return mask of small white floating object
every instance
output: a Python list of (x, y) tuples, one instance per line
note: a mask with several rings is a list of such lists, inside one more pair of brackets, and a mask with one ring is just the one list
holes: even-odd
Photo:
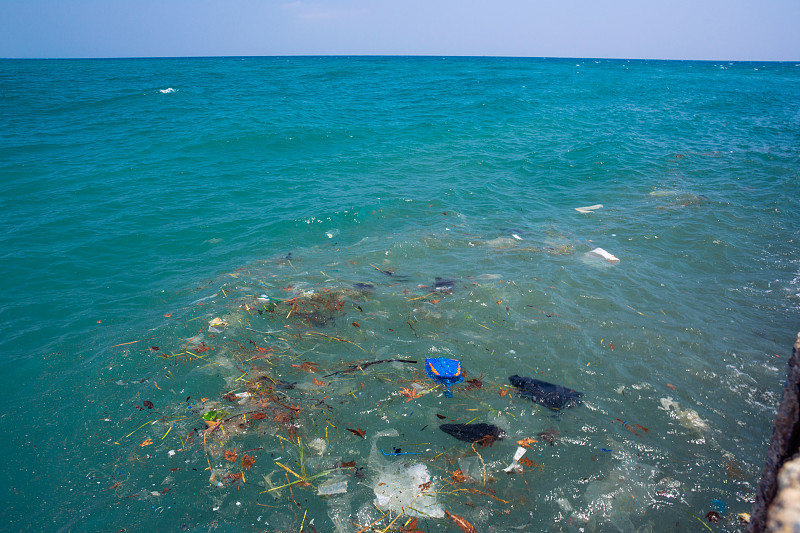
[(512, 234), (512, 237), (517, 240), (523, 240), (520, 236), (516, 234)]
[(523, 446), (518, 446), (514, 456), (512, 462), (509, 466), (504, 469), (505, 472), (510, 472), (519, 468), (519, 461), (525, 454), (527, 450)]
[(170, 87), (165, 89), (160, 89), (159, 91), (164, 94), (167, 94), (176, 92), (176, 89)]
[(591, 251), (586, 253), (589, 255), (596, 255), (601, 257), (611, 262), (618, 262), (620, 261), (617, 257), (603, 249), (598, 247)]
[(601, 204), (595, 204), (595, 205), (583, 207), (578, 207), (574, 209), (580, 213), (586, 214), (594, 211), (603, 207), (603, 205)]

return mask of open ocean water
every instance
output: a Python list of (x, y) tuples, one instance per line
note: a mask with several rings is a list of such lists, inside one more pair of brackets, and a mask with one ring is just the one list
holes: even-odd
[[(542, 531), (743, 531), (736, 514), (750, 511), (800, 319), (800, 68), (797, 64), (476, 58), (297, 57), (168, 59), (0, 61), (0, 345), (2, 529), (9, 531), (181, 531), (356, 532), (413, 530), (459, 532), (454, 514), (483, 532)], [(582, 391), (582, 404), (554, 411), (517, 394), (508, 377), (518, 374)], [(425, 371), (424, 359), (457, 358), (465, 375), (449, 399)], [(505, 438), (471, 444), (438, 429), (444, 423), (496, 425)], [(590, 252), (601, 247), (618, 261)]]

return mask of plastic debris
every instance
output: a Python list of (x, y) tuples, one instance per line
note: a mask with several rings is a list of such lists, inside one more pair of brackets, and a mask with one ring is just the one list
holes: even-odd
[(716, 511), (721, 514), (725, 513), (727, 509), (727, 505), (723, 500), (717, 499), (712, 500), (712, 502), (714, 506)]
[(452, 293), (455, 284), (454, 280), (447, 279), (436, 277), (434, 284), (434, 291), (441, 292)]
[(447, 397), (452, 397), (452, 393), (450, 389), (452, 385), (463, 381), (463, 376), (461, 367), (461, 363), (459, 360), (444, 358), (427, 358), (425, 361), (426, 374), (433, 380), (444, 385), (446, 389), (444, 395)]
[(467, 442), (479, 442), (484, 445), (490, 445), (506, 436), (506, 432), (494, 425), (481, 423), (475, 424), (444, 424), (439, 426), (441, 430), (459, 440)]
[(527, 449), (519, 445), (513, 457), (512, 463), (503, 470), (507, 472), (515, 471), (519, 469), (519, 461), (525, 454)]
[(699, 414), (694, 410), (690, 408), (683, 409), (670, 397), (660, 398), (661, 409), (670, 412), (684, 428), (702, 432), (709, 429), (707, 421), (701, 418)]
[(332, 495), (346, 493), (347, 491), (347, 478), (343, 476), (335, 476), (318, 485), (318, 495)]
[(598, 247), (586, 253), (586, 255), (592, 256), (598, 256), (610, 262), (615, 263), (621, 261), (617, 257), (603, 249)]
[(594, 204), (596, 205), (575, 208), (576, 211), (583, 214), (587, 214), (592, 212), (603, 207), (603, 205), (601, 204)]
[(437, 501), (435, 491), (427, 492), (431, 479), (428, 469), (424, 464), (414, 464), (406, 466), (399, 465), (382, 472), (374, 489), (376, 506), (383, 511), (393, 511), (397, 513), (404, 513), (413, 517), (429, 517), (440, 518), (444, 517), (444, 509)]
[(540, 404), (553, 410), (558, 410), (578, 405), (580, 404), (583, 393), (577, 391), (563, 386), (535, 379), (514, 375), (509, 377), (510, 383), (518, 389), (518, 394), (523, 397)]

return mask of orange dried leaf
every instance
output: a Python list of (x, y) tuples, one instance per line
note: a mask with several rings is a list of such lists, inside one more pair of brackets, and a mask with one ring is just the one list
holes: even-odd
[(416, 389), (410, 388), (401, 388), (400, 393), (407, 398), (406, 403), (414, 399), (423, 396)]
[(522, 447), (531, 448), (530, 444), (539, 442), (537, 440), (531, 437), (527, 438), (525, 438), (517, 441), (517, 444)]
[(356, 435), (362, 438), (366, 438), (365, 437), (366, 432), (363, 430), (359, 428), (353, 429), (349, 428), (346, 428), (347, 430)]
[(501, 389), (499, 393), (501, 397), (503, 397), (507, 395), (509, 391), (507, 390), (509, 389)]
[(460, 529), (466, 533), (477, 533), (475, 527), (469, 522), (465, 519), (457, 515), (445, 511), (445, 513)]
[(327, 384), (327, 383), (316, 378), (313, 378), (313, 381), (316, 386), (326, 386)]
[(455, 470), (454, 472), (453, 470), (451, 477), (451, 481), (454, 483), (464, 483), (467, 479), (465, 474), (460, 470)]
[(406, 526), (400, 526), (400, 533), (425, 533), (424, 531), (416, 529), (417, 525), (416, 518), (412, 518), (407, 524)]
[(238, 452), (236, 448), (232, 451), (224, 450), (224, 455), (225, 459), (231, 462), (235, 462), (237, 460), (238, 456)]
[(303, 362), (303, 363), (299, 365), (297, 364), (291, 364), (291, 366), (295, 368), (299, 368), (304, 371), (307, 372), (316, 372), (317, 370), (318, 363), (307, 362)]
[(533, 464), (531, 460), (527, 458), (523, 457), (518, 460), (519, 463), (525, 465), (523, 466), (531, 467)]
[(355, 460), (352, 460), (348, 462), (344, 462), (340, 464), (340, 467), (344, 468), (355, 467)]
[(266, 414), (262, 412), (257, 412), (250, 415), (250, 420), (257, 420), (264, 419), (266, 418)]
[(247, 454), (243, 454), (242, 459), (242, 465), (245, 469), (249, 470), (252, 467), (256, 460), (254, 456), (248, 456)]
[(166, 318), (168, 318), (172, 317), (172, 313), (168, 313), (163, 316)]
[(141, 447), (142, 447), (154, 444), (151, 438), (148, 438), (138, 445)]

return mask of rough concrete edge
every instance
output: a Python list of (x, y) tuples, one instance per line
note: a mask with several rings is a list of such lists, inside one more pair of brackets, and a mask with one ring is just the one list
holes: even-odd
[(796, 454), (800, 440), (800, 334), (799, 332), (787, 366), (787, 380), (784, 388), (782, 400), (777, 410), (774, 427), (766, 457), (764, 470), (756, 492), (756, 498), (748, 531), (752, 533), (761, 533), (765, 531), (768, 508), (775, 497), (778, 485), (777, 477), (781, 466)]

